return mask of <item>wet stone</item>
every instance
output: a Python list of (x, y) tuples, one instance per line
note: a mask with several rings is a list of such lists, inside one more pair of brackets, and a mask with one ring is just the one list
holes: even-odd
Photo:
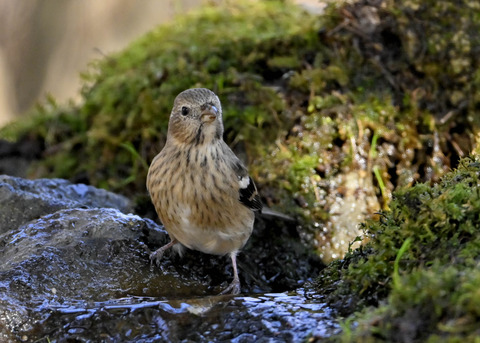
[(131, 205), (129, 200), (122, 196), (100, 189), (82, 184), (73, 184), (66, 180), (60, 179), (45, 179), (31, 180), (5, 175), (0, 175), (0, 202), (2, 206), (0, 209), (0, 233), (13, 229), (31, 220), (46, 214), (52, 213), (58, 210), (68, 208), (95, 208), (100, 207), (115, 208), (125, 213), (131, 212)]
[(128, 213), (128, 200), (120, 196), (85, 185), (75, 185), (63, 180), (39, 180), (33, 181), (4, 176), (0, 178), (0, 198), (7, 201), (0, 211), (0, 297), (0, 342), (60, 342), (91, 341), (114, 342), (224, 342), (231, 341), (242, 342), (301, 341), (318, 331), (327, 336), (338, 329), (329, 311), (318, 299), (311, 299), (301, 292), (287, 293), (314, 276), (322, 266), (320, 261), (302, 248), (299, 237), (291, 229), (269, 219), (257, 218), (254, 234), (239, 256), (239, 264), (243, 297), (215, 296), (231, 281), (232, 271), (229, 259), (188, 250), (181, 256), (167, 251), (159, 266), (151, 265), (149, 257), (151, 252), (169, 241), (168, 235), (161, 226), (150, 220)]
[[(318, 339), (325, 338), (339, 331), (339, 327), (333, 319), (329, 309), (317, 301), (302, 296), (303, 290), (299, 289), (293, 296), (287, 293), (243, 297), (215, 296), (193, 299), (184, 299), (157, 301), (152, 298), (128, 298), (113, 300), (106, 303), (99, 302), (84, 306), (58, 306), (51, 309), (54, 313), (45, 324), (52, 326), (48, 321), (56, 321), (67, 326), (67, 330), (59, 325), (57, 330), (51, 334), (50, 339), (61, 341), (72, 340), (95, 340), (95, 333), (105, 332), (104, 339), (114, 342), (121, 341), (170, 342), (299, 342), (311, 337)], [(277, 316), (259, 311), (258, 307), (264, 308), (264, 302), (271, 302), (274, 309), (291, 313), (288, 317), (282, 316), (279, 320)], [(313, 304), (313, 309), (302, 308), (306, 304)], [(110, 330), (114, 322), (116, 331)], [(89, 328), (80, 332), (78, 328)], [(68, 329), (71, 324), (73, 331)]]

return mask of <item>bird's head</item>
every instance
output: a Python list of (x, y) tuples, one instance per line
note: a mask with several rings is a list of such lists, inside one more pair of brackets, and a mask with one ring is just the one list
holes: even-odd
[(199, 145), (208, 144), (222, 138), (223, 134), (222, 110), (219, 98), (210, 90), (203, 88), (194, 88), (183, 91), (176, 97), (169, 120), (168, 139), (180, 144), (195, 145)]

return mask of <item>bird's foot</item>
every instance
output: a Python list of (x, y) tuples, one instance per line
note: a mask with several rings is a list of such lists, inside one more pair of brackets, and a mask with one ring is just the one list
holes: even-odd
[(163, 256), (166, 249), (163, 249), (163, 247), (160, 248), (150, 254), (150, 262), (152, 266), (155, 262), (156, 267), (160, 266), (160, 262)]
[(155, 251), (150, 254), (150, 260), (152, 265), (155, 261), (156, 266), (160, 266), (160, 262), (162, 258), (165, 251), (177, 243), (178, 242), (174, 239), (167, 244), (161, 247)]
[(219, 293), (219, 295), (223, 295), (230, 294), (235, 295), (239, 294), (241, 290), (240, 283), (239, 279), (234, 279), (226, 289)]

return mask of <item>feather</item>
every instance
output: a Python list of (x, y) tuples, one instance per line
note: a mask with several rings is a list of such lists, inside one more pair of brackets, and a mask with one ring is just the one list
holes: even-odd
[(248, 174), (247, 168), (243, 164), (236, 156), (232, 154), (235, 158), (232, 162), (232, 167), (236, 174), (238, 178), (239, 186), (239, 201), (244, 205), (253, 211), (261, 211), (263, 205), (261, 201), (260, 197), (255, 184), (252, 178)]
[(263, 218), (263, 216), (268, 217), (272, 217), (280, 219), (285, 221), (294, 222), (296, 221), (296, 219), (290, 216), (285, 214), (269, 208), (264, 206), (262, 209), (261, 214)]
[[(259, 195), (254, 182), (251, 177), (245, 176), (239, 180), (241, 186), (239, 190), (239, 198), (240, 202), (249, 208), (254, 211), (260, 211), (263, 206)], [(243, 188), (242, 185), (247, 185)]]

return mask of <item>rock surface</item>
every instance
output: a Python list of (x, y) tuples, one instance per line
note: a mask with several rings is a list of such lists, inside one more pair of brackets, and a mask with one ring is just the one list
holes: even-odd
[[(0, 342), (32, 341), (59, 342), (74, 340), (94, 340), (99, 337), (104, 341), (175, 341), (179, 340), (222, 341), (238, 337), (238, 341), (254, 341), (258, 338), (274, 336), (306, 338), (315, 328), (307, 323), (326, 320), (333, 331), (334, 327), (323, 305), (297, 294), (291, 299), (285, 294), (266, 296), (266, 292), (285, 292), (299, 287), (322, 267), (319, 259), (305, 251), (294, 229), (266, 219), (258, 218), (254, 235), (238, 258), (243, 291), (251, 296), (238, 298), (216, 296), (232, 277), (229, 259), (187, 250), (183, 257), (172, 254), (166, 254), (159, 267), (150, 265), (149, 253), (168, 241), (167, 233), (151, 220), (128, 213), (131, 208), (128, 199), (101, 189), (57, 179), (28, 180), (6, 176), (0, 176), (0, 301)], [(268, 297), (283, 297), (283, 301), (277, 304)], [(289, 329), (280, 329), (288, 323)]]
[(131, 212), (131, 205), (128, 199), (122, 196), (107, 191), (82, 184), (73, 184), (66, 180), (60, 179), (49, 179), (29, 180), (21, 178), (4, 175), (0, 175), (0, 202), (3, 206), (0, 210), (0, 233), (6, 232), (19, 226), (29, 221), (61, 209), (72, 208), (91, 208), (100, 207), (115, 208), (125, 213)]

